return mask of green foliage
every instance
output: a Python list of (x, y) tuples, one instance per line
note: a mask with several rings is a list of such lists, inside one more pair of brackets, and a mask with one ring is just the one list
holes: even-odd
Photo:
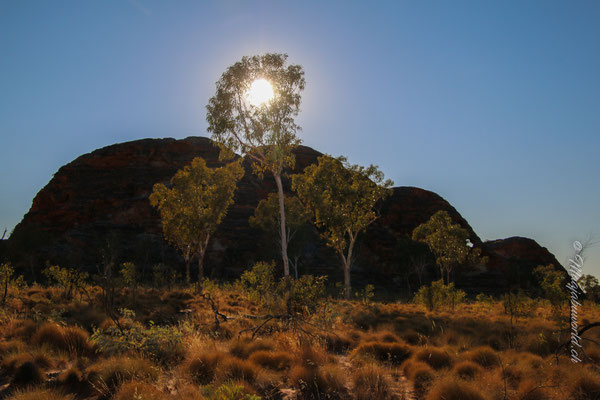
[(71, 298), (74, 291), (82, 293), (85, 292), (86, 281), (88, 278), (88, 273), (82, 272), (69, 268), (62, 268), (57, 265), (49, 266), (41, 272), (50, 281), (54, 283), (59, 287), (63, 289), (63, 293), (66, 298)]
[[(252, 227), (260, 229), (267, 232), (274, 232), (278, 231), (280, 224), (280, 220), (279, 199), (277, 193), (270, 193), (266, 199), (261, 200), (254, 211), (254, 215), (250, 217), (249, 222)], [(311, 215), (305, 208), (297, 197), (289, 196), (285, 196), (286, 226), (289, 232), (288, 241), (292, 239), (293, 233), (306, 223), (310, 221)]]
[(445, 271), (446, 279), (446, 283), (450, 283), (450, 274), (456, 267), (464, 264), (468, 261), (474, 263), (485, 262), (486, 260), (480, 258), (480, 249), (472, 249), (466, 244), (470, 234), (458, 224), (453, 224), (450, 216), (447, 211), (441, 210), (433, 215), (428, 221), (415, 228), (412, 235), (412, 240), (423, 242), (427, 244), (436, 257), (436, 261), (443, 275)]
[(274, 270), (275, 266), (274, 262), (268, 263), (260, 261), (256, 263), (251, 270), (245, 271), (240, 278), (242, 286), (245, 290), (250, 298), (255, 301), (264, 301), (266, 298), (271, 296), (275, 285)]
[(244, 173), (240, 160), (219, 168), (209, 168), (204, 160), (198, 157), (193, 160), (191, 164), (178, 171), (170, 181), (170, 189), (161, 183), (155, 184), (152, 193), (149, 198), (152, 206), (158, 208), (161, 215), (163, 231), (165, 238), (182, 252), (187, 263), (186, 278), (189, 284), (189, 263), (191, 259), (197, 258), (199, 263), (199, 279), (203, 276), (202, 262), (210, 236), (225, 216), (228, 208), (233, 202), (233, 197), (237, 183), (242, 177)]
[(215, 390), (210, 389), (205, 391), (205, 398), (208, 400), (261, 400), (261, 397), (253, 394), (248, 394), (243, 386), (232, 383), (225, 383)]
[(513, 316), (518, 316), (524, 317), (531, 316), (537, 306), (536, 301), (527, 296), (526, 293), (520, 290), (515, 293), (511, 292), (505, 293), (501, 298), (502, 305), (504, 306), (505, 312)]
[(120, 309), (121, 315), (118, 324), (114, 323), (103, 329), (95, 329), (93, 333), (90, 337), (90, 341), (96, 345), (99, 351), (108, 354), (115, 354), (130, 351), (139, 352), (152, 359), (164, 362), (169, 361), (181, 354), (183, 334), (176, 326), (156, 326), (151, 320), (148, 327), (146, 327), (135, 320), (135, 312), (127, 309)]
[(8, 288), (12, 287), (18, 289), (22, 288), (26, 286), (26, 284), (22, 275), (15, 278), (14, 276), (14, 269), (10, 263), (2, 263), (0, 266), (0, 284), (3, 291), (2, 298), (2, 303), (5, 304), (8, 292)]
[(301, 276), (297, 279), (283, 277), (278, 283), (274, 275), (274, 263), (259, 262), (254, 265), (252, 269), (243, 273), (240, 279), (241, 284), (250, 299), (261, 302), (266, 309), (273, 313), (281, 314), (285, 313), (289, 314), (308, 315), (314, 313), (320, 304), (321, 299), (325, 296), (325, 284), (327, 277), (325, 276), (314, 277), (313, 275), (305, 275)]
[(175, 269), (168, 266), (162, 263), (159, 263), (152, 266), (152, 283), (155, 288), (161, 288), (166, 287), (170, 288), (176, 283), (179, 278), (179, 275)]
[(374, 291), (375, 287), (371, 284), (367, 284), (363, 289), (362, 291), (358, 292), (355, 293), (355, 296), (360, 299), (363, 304), (369, 304), (372, 300), (374, 297)]
[[(289, 285), (287, 285), (285, 278), (281, 280), (278, 288), (278, 292), (289, 298), (288, 312), (296, 314), (307, 315), (314, 313), (320, 305), (321, 301), (325, 295), (325, 283), (328, 277), (324, 276), (303, 275), (296, 279), (289, 279)], [(286, 294), (286, 289), (288, 290)]]
[(476, 297), (476, 301), (479, 303), (483, 304), (488, 305), (492, 304), (494, 299), (493, 298), (491, 295), (487, 295), (483, 293), (479, 293)]
[(562, 304), (565, 304), (569, 297), (568, 293), (565, 289), (565, 274), (555, 269), (553, 264), (546, 266), (541, 266), (541, 265), (534, 269), (533, 274), (538, 277), (544, 298), (548, 300), (554, 309), (559, 309)]
[(591, 275), (584, 275), (578, 280), (578, 284), (586, 294), (586, 299), (596, 303), (600, 303), (600, 286), (599, 282), (597, 278)]
[(136, 285), (137, 280), (136, 267), (134, 263), (130, 262), (126, 262), (122, 264), (120, 272), (124, 285), (128, 287), (132, 287)]
[(466, 293), (463, 291), (454, 287), (454, 283), (451, 283), (445, 286), (443, 279), (432, 282), (431, 285), (425, 285), (421, 287), (415, 296), (413, 302), (424, 305), (430, 310), (435, 310), (445, 306), (454, 309), (459, 304), (463, 303), (466, 297)]
[[(261, 56), (244, 57), (226, 70), (216, 84), (216, 94), (208, 101), (207, 112), (208, 131), (212, 133), (212, 139), (221, 145), (223, 158), (235, 152), (245, 155), (250, 154), (254, 170), (260, 174), (269, 171), (279, 174), (285, 167), (294, 167), (294, 158), (292, 150), (300, 144), (295, 132), (300, 128), (293, 119), (298, 115), (301, 98), (300, 92), (305, 88), (304, 70), (298, 65), (286, 65), (287, 54), (265, 54)], [(273, 87), (274, 99), (263, 105), (254, 105), (244, 100), (254, 80), (259, 78), (266, 79)]]
[(292, 176), (292, 188), (306, 207), (314, 214), (316, 226), (322, 229), (322, 237), (327, 241), (327, 245), (336, 250), (342, 259), (345, 277), (346, 298), (350, 297), (350, 265), (352, 258), (352, 253), (358, 233), (363, 230), (378, 217), (374, 209), (377, 202), (391, 193), (389, 189), (393, 184), (391, 180), (384, 181), (384, 176), (377, 166), (364, 167), (356, 165), (350, 165), (344, 157), (335, 158), (325, 155), (318, 158), (318, 163), (308, 166), (303, 173)]

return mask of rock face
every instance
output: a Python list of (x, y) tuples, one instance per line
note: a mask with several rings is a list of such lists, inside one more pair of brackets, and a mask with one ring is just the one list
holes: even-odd
[[(58, 170), (52, 179), (36, 196), (30, 210), (11, 236), (9, 245), (13, 248), (26, 246), (28, 253), (37, 255), (40, 266), (44, 260), (91, 269), (107, 256), (122, 261), (133, 260), (145, 267), (157, 262), (181, 263), (180, 255), (163, 240), (159, 215), (149, 204), (148, 198), (155, 182), (167, 183), (174, 173), (197, 157), (203, 157), (210, 167), (223, 165), (218, 159), (219, 150), (209, 138), (191, 137), (182, 140), (168, 139), (147, 139), (112, 145), (81, 156)], [(397, 274), (399, 265), (403, 265), (402, 255), (398, 251), (398, 243), (409, 243), (412, 230), (439, 210), (447, 210), (455, 222), (468, 230), (472, 242), (491, 259), (487, 266), (460, 280), (468, 290), (487, 289), (486, 279), (498, 287), (505, 287), (509, 281), (503, 276), (517, 264), (519, 271), (526, 271), (539, 264), (558, 263), (552, 254), (530, 239), (514, 238), (482, 243), (467, 221), (446, 201), (435, 193), (414, 187), (396, 187), (391, 195), (380, 206), (380, 217), (361, 235), (353, 278), (355, 283), (380, 282), (390, 284), (392, 275)], [(210, 243), (205, 263), (214, 276), (233, 277), (257, 260), (278, 259), (278, 252), (261, 244), (262, 233), (250, 228), (248, 220), (260, 200), (277, 189), (271, 175), (261, 179), (252, 173), (250, 164), (246, 159), (244, 165), (246, 172), (237, 189), (234, 203)], [(302, 252), (303, 272), (326, 273), (336, 280), (341, 274), (337, 257), (320, 239), (314, 230)], [(293, 173), (297, 173), (316, 161), (321, 153), (301, 145), (296, 151), (296, 165)], [(289, 192), (289, 180), (284, 178), (284, 187)], [(416, 279), (408, 273), (404, 275), (410, 280)]]

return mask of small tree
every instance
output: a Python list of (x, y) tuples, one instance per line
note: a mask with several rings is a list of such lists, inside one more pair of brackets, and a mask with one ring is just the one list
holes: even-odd
[(553, 264), (545, 266), (540, 265), (533, 270), (534, 275), (538, 278), (543, 294), (544, 298), (550, 302), (552, 307), (555, 312), (559, 311), (561, 306), (568, 300), (569, 296), (565, 288), (565, 274), (555, 269)]
[(0, 283), (2, 286), (3, 295), (2, 293), (2, 304), (6, 303), (8, 292), (8, 288), (12, 286), (20, 287), (25, 285), (24, 279), (21, 275), (15, 279), (14, 274), (14, 269), (10, 263), (2, 263), (0, 266)]
[[(289, 268), (288, 264), (284, 196), (281, 176), (285, 168), (293, 168), (295, 160), (292, 150), (301, 143), (295, 134), (300, 128), (293, 119), (298, 115), (301, 98), (300, 93), (305, 87), (304, 71), (300, 65), (286, 65), (287, 54), (266, 54), (261, 56), (244, 57), (226, 70), (216, 84), (217, 88), (216, 94), (209, 101), (207, 108), (208, 131), (212, 133), (212, 137), (222, 148), (222, 157), (236, 151), (252, 159), (254, 171), (261, 176), (266, 172), (272, 173), (278, 189), (280, 216), (281, 248), (285, 277), (289, 277)], [(249, 91), (256, 80), (267, 80), (273, 91), (273, 98), (257, 105), (247, 100)]]
[(120, 273), (123, 280), (123, 284), (128, 288), (132, 289), (133, 296), (133, 301), (135, 305), (137, 286), (137, 276), (136, 265), (131, 262), (126, 262), (121, 265)]
[[(265, 199), (261, 200), (255, 210), (254, 215), (250, 217), (249, 222), (252, 227), (257, 228), (269, 233), (276, 232), (280, 241), (283, 240), (280, 229), (280, 215), (278, 194), (272, 193)], [(286, 233), (285, 238), (287, 241), (285, 248), (290, 249), (290, 243), (299, 231), (308, 224), (312, 215), (306, 209), (297, 197), (289, 196), (285, 196), (286, 224)], [(294, 270), (295, 279), (298, 279), (298, 254), (288, 261)]]
[(200, 282), (203, 276), (203, 259), (210, 237), (225, 216), (228, 208), (233, 202), (233, 197), (237, 183), (242, 177), (244, 173), (240, 160), (219, 168), (210, 169), (202, 158), (195, 158), (190, 165), (177, 172), (170, 182), (170, 189), (161, 183), (154, 185), (153, 193), (149, 196), (151, 204), (159, 210), (161, 215), (163, 231), (165, 238), (182, 252), (186, 263), (186, 283), (190, 283), (190, 274), (189, 267), (191, 260), (195, 257), (198, 261), (198, 278)]
[(63, 297), (70, 299), (72, 296), (74, 291), (79, 292), (80, 294), (85, 292), (86, 281), (89, 275), (85, 272), (80, 272), (72, 268), (63, 268), (57, 265), (49, 266), (45, 269), (42, 272), (45, 277), (56, 284), (63, 289)]
[(292, 176), (292, 186), (305, 206), (314, 214), (316, 226), (323, 229), (322, 236), (327, 241), (327, 245), (336, 250), (342, 261), (344, 274), (345, 296), (349, 300), (351, 291), (350, 272), (353, 250), (358, 234), (376, 219), (377, 215), (374, 210), (375, 204), (390, 193), (389, 187), (393, 184), (391, 180), (384, 181), (383, 173), (375, 166), (364, 167), (348, 164), (344, 157), (335, 158), (325, 155), (318, 158), (318, 163), (308, 166), (302, 174)]
[(590, 301), (598, 303), (600, 302), (600, 286), (599, 282), (597, 278), (591, 275), (583, 275), (577, 282), (586, 295), (586, 298)]
[(450, 283), (451, 272), (457, 267), (468, 261), (475, 263), (486, 261), (480, 258), (480, 249), (476, 249), (472, 250), (468, 245), (469, 232), (458, 224), (453, 224), (450, 216), (447, 211), (441, 210), (433, 215), (428, 221), (415, 228), (412, 235), (412, 240), (423, 242), (427, 244), (436, 257), (436, 262), (440, 270), (441, 275), (445, 280), (446, 284)]

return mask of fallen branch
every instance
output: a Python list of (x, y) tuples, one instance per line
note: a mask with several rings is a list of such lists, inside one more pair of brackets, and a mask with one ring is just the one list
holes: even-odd
[[(587, 330), (594, 328), (600, 326), (600, 322), (595, 322), (586, 325), (578, 330), (577, 336), (581, 337)], [(571, 341), (572, 340), (568, 340), (557, 347), (555, 351), (555, 357), (557, 365), (558, 365), (559, 361), (558, 354), (559, 352), (562, 348), (567, 346)]]

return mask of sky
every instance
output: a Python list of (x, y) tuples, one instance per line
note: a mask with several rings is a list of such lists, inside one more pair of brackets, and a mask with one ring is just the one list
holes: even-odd
[[(0, 0), (0, 228), (12, 229), (29, 209), (33, 198), (59, 168), (80, 155), (111, 144), (145, 138), (207, 136), (206, 105), (223, 70), (244, 56), (269, 52), (288, 53), (290, 63), (303, 65), (307, 82), (298, 119), (303, 144), (361, 165), (376, 164), (398, 186), (415, 186), (434, 191), (453, 204), (483, 240), (518, 236), (531, 237), (554, 253), (563, 266), (574, 253), (573, 240), (600, 239), (600, 23), (600, 1), (374, 1), (164, 1), (160, 0), (46, 1)], [(600, 244), (585, 252), (584, 272), (600, 276)]]

